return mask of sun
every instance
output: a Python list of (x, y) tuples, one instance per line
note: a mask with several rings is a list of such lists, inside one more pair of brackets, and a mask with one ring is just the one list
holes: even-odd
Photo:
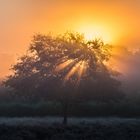
[(95, 25), (88, 25), (89, 24), (80, 26), (79, 27), (77, 31), (83, 34), (84, 34), (86, 40), (91, 40), (96, 38), (100, 38), (101, 39), (106, 43), (111, 43), (113, 39), (112, 40), (111, 32), (103, 26)]

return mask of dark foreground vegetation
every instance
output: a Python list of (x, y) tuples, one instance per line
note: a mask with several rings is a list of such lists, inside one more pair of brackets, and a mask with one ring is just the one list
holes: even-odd
[[(96, 103), (92, 102), (84, 103), (71, 103), (68, 110), (68, 117), (109, 117), (134, 118), (140, 118), (140, 107), (139, 103), (135, 102), (135, 104), (132, 102), (126, 101), (122, 101), (124, 102), (112, 103)], [(58, 102), (22, 102), (16, 101), (14, 102), (10, 101), (8, 102), (1, 102), (0, 105), (0, 117), (37, 117), (56, 116), (62, 116), (63, 110), (63, 106)]]
[(26, 122), (22, 123), (25, 125), (10, 125), (6, 124), (0, 125), (0, 140), (139, 140), (140, 138), (140, 120), (130, 119), (123, 120), (119, 119), (97, 119), (91, 123), (82, 122), (80, 123), (71, 123), (67, 125), (62, 125), (59, 123), (54, 123), (50, 124), (50, 123), (42, 125), (34, 125), (36, 124), (28, 125), (24, 123)]

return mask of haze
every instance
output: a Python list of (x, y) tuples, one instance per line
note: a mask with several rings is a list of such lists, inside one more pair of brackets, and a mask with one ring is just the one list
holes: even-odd
[(0, 77), (3, 77), (9, 73), (9, 69), (11, 64), (15, 62), (17, 57), (24, 53), (29, 45), (32, 36), (36, 33), (42, 33), (46, 34), (49, 32), (56, 34), (63, 33), (67, 31), (76, 31), (87, 34), (88, 37), (92, 32), (96, 31), (95, 36), (99, 31), (99, 35), (108, 43), (113, 44), (117, 48), (115, 53), (121, 57), (121, 61), (125, 60), (123, 64), (115, 63), (121, 66), (123, 70), (127, 67), (125, 63), (126, 59), (124, 54), (122, 50), (122, 45), (132, 50), (140, 47), (140, 27), (139, 29), (140, 21), (140, 1), (138, 0), (102, 0), (94, 1), (96, 0), (76, 0), (78, 1), (70, 0), (0, 0), (0, 66)]

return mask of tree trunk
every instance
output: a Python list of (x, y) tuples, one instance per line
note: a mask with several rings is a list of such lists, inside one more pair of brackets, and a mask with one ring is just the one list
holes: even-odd
[(62, 106), (63, 104), (63, 124), (66, 125), (67, 125), (68, 121), (68, 103), (67, 102), (63, 102)]

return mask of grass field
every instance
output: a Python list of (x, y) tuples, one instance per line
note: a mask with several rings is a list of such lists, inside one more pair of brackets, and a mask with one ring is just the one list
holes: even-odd
[(43, 118), (0, 118), (0, 140), (139, 140), (140, 138), (140, 119), (130, 119), (110, 118), (69, 118), (69, 122), (68, 125), (63, 125), (61, 124), (62, 118), (56, 117), (45, 117)]
[(53, 102), (41, 102), (37, 103), (17, 102), (0, 102), (0, 140), (140, 140), (140, 111), (139, 113), (140, 105), (134, 106), (127, 104), (129, 103), (99, 104), (92, 103), (72, 104), (68, 111), (68, 125), (62, 125), (63, 118), (62, 117), (62, 108), (61, 104)]

